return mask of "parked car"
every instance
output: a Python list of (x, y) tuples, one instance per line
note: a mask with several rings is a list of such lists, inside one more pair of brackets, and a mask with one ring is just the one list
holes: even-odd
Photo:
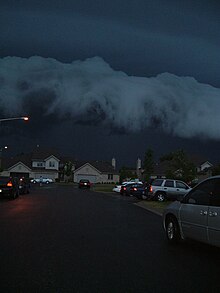
[(116, 192), (120, 193), (121, 187), (121, 186), (126, 184), (130, 182), (124, 182), (120, 185), (115, 185), (115, 187), (113, 189), (114, 192)]
[(142, 183), (142, 182), (135, 179), (136, 180), (126, 181), (124, 182), (120, 185), (115, 185), (115, 187), (113, 189), (114, 192), (116, 192), (120, 193), (121, 189), (121, 187), (129, 183)]
[(81, 188), (85, 188), (89, 189), (91, 186), (91, 184), (89, 180), (85, 179), (81, 179), (79, 182), (78, 187)]
[(49, 178), (34, 178), (36, 179), (31, 179), (31, 182), (35, 184), (38, 183), (47, 183), (45, 184), (53, 183), (53, 180)]
[(12, 198), (13, 199), (17, 198), (19, 195), (19, 181), (17, 177), (11, 177), (1, 176), (0, 179), (0, 195)]
[(130, 191), (130, 195), (137, 197), (139, 199), (145, 199), (148, 197), (146, 196), (147, 190), (147, 186), (145, 184), (141, 184), (137, 183), (138, 184), (134, 184), (132, 187), (131, 185)]
[(127, 183), (122, 185), (120, 190), (120, 194), (123, 195), (131, 196), (129, 195), (131, 195), (130, 192), (131, 187), (134, 186), (141, 185), (139, 184), (143, 185), (143, 183), (141, 182), (129, 182)]
[(29, 178), (22, 177), (20, 178), (19, 179), (19, 194), (26, 194), (30, 193), (30, 183)]
[(191, 190), (191, 188), (184, 182), (179, 180), (167, 179), (154, 179), (148, 188), (147, 195), (148, 199), (156, 200), (161, 202), (167, 200), (176, 200), (182, 198), (185, 194)]
[(163, 224), (167, 238), (170, 243), (175, 243), (182, 239), (190, 238), (196, 240), (214, 245), (220, 247), (220, 176), (214, 176), (216, 177), (211, 177), (201, 182), (189, 191), (180, 202), (177, 201), (172, 203), (164, 210), (163, 217)]

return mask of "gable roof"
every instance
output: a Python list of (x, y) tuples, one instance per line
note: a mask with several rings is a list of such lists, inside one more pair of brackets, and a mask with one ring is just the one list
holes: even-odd
[(60, 159), (60, 155), (56, 149), (43, 149), (39, 147), (38, 147), (34, 149), (32, 153), (32, 160), (44, 160), (52, 156), (53, 156), (58, 159), (59, 157)]
[(104, 161), (77, 161), (76, 164), (76, 170), (83, 166), (84, 165), (88, 164), (92, 166), (101, 173), (105, 173), (118, 174), (118, 173), (111, 164), (111, 163)]
[(78, 171), (86, 166), (90, 166), (93, 170), (94, 169), (99, 173), (101, 173), (101, 171), (94, 167), (94, 166), (87, 162), (87, 163), (84, 164), (80, 166), (76, 169), (73, 171)]
[(32, 163), (31, 158), (31, 154), (23, 154), (13, 157), (5, 158), (2, 158), (2, 166), (4, 169), (8, 169), (14, 166), (19, 163), (22, 163), (30, 169), (31, 169)]
[(8, 170), (12, 169), (17, 166), (20, 165), (22, 165), (26, 168), (31, 171), (31, 168), (22, 162), (20, 161), (15, 164), (9, 167), (8, 166)]

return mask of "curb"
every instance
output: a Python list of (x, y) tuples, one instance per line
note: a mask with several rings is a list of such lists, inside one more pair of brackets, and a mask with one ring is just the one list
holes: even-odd
[(136, 203), (133, 204), (139, 207), (149, 211), (159, 216), (162, 216), (162, 213), (158, 211), (157, 211), (154, 209), (149, 208), (144, 205), (140, 202)]

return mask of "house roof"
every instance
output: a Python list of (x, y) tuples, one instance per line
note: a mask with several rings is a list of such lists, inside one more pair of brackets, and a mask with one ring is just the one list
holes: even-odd
[(48, 158), (49, 157), (53, 156), (57, 158), (60, 158), (60, 156), (59, 152), (55, 149), (43, 149), (39, 147), (38, 147), (34, 149), (32, 153), (32, 160), (44, 160)]
[(105, 173), (118, 174), (117, 170), (115, 170), (111, 164), (111, 163), (104, 161), (77, 161), (76, 164), (76, 169), (78, 169), (87, 163), (88, 163), (94, 167), (95, 168), (102, 173)]
[(32, 166), (32, 161), (36, 160), (40, 160), (41, 161), (46, 159), (52, 156), (54, 156), (59, 160), (58, 152), (54, 151), (55, 152), (50, 152), (53, 150), (46, 149), (48, 150), (44, 150), (36, 148), (33, 152), (25, 154), (19, 154), (15, 156), (6, 158), (4, 156), (2, 159), (2, 167), (5, 169), (7, 169), (15, 165), (20, 162), (22, 163), (31, 169), (33, 169)]
[(14, 157), (5, 158), (4, 156), (2, 159), (2, 167), (5, 169), (7, 169), (19, 163), (20, 162), (27, 166), (27, 167), (31, 169), (33, 167), (31, 167), (32, 165), (31, 154), (20, 154), (22, 155), (18, 155)]

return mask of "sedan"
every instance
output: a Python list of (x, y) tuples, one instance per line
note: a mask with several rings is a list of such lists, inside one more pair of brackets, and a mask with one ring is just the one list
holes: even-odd
[(38, 183), (47, 183), (45, 184), (53, 183), (53, 180), (49, 178), (34, 178), (36, 179), (31, 179), (31, 182), (35, 184)]
[(85, 179), (81, 179), (79, 182), (78, 187), (81, 188), (85, 188), (89, 189), (91, 186), (91, 184), (89, 180)]
[(204, 180), (187, 193), (181, 201), (172, 202), (165, 210), (163, 216), (163, 224), (167, 238), (170, 243), (175, 243), (182, 239), (189, 238), (220, 247), (220, 176), (215, 176)]
[(126, 181), (124, 182), (120, 185), (115, 185), (115, 187), (111, 190), (118, 193), (120, 193), (122, 186), (124, 186), (129, 183), (142, 183), (142, 182), (137, 180), (133, 181), (134, 180), (130, 181)]
[(130, 191), (130, 195), (137, 197), (139, 199), (145, 199), (147, 198), (146, 193), (146, 188), (147, 188), (145, 184), (133, 184), (135, 185), (131, 186)]
[(122, 185), (120, 190), (120, 194), (123, 195), (132, 196), (132, 194), (130, 194), (130, 191), (133, 186), (143, 185), (142, 181), (141, 183), (129, 182), (129, 183)]

